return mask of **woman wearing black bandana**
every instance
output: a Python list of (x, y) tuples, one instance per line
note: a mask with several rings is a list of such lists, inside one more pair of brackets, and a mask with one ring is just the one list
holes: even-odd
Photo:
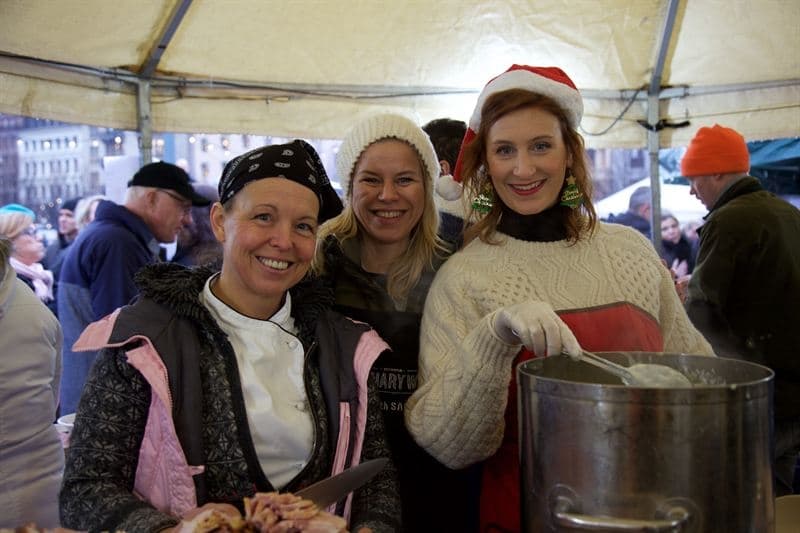
[(568, 76), (558, 68), (516, 65), (489, 82), (481, 93), (461, 149), (454, 179), (463, 181), (464, 197), (473, 201), (462, 249), (451, 257), (438, 272), (427, 297), (421, 328), (419, 387), (407, 403), (406, 422), (417, 442), (444, 464), (458, 469), (483, 460), (481, 495), (481, 531), (520, 531), (519, 457), (517, 433), (515, 366), (522, 360), (565, 352), (577, 357), (582, 350), (639, 350), (711, 354), (711, 348), (689, 321), (675, 291), (671, 277), (650, 243), (637, 231), (619, 225), (599, 223), (591, 202), (591, 186), (582, 139), (577, 130), (583, 108), (580, 94)]
[[(137, 277), (141, 298), (89, 327), (75, 345), (80, 349), (102, 349), (81, 397), (70, 444), (60, 501), (63, 526), (81, 530), (162, 531), (214, 513), (239, 514), (245, 498), (257, 492), (293, 492), (369, 458), (388, 456), (378, 400), (368, 376), (370, 367), (387, 346), (370, 327), (354, 322), (331, 310), (332, 294), (307, 274), (315, 251), (317, 226), (341, 210), (341, 205), (313, 148), (303, 141), (254, 149), (228, 163), (219, 184), (220, 201), (211, 207), (211, 225), (224, 250), (221, 270), (164, 263), (141, 270)], [(348, 519), (353, 532), (391, 532), (397, 529), (399, 518), (394, 466), (390, 464), (379, 475), (336, 505), (336, 512)]]

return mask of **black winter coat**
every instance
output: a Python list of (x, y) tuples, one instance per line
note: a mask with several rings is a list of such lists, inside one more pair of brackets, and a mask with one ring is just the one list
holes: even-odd
[[(250, 434), (235, 354), (225, 335), (198, 299), (207, 279), (215, 272), (209, 268), (186, 268), (177, 264), (161, 263), (143, 269), (136, 277), (142, 295), (135, 304), (123, 308), (111, 338), (129, 339), (132, 333), (142, 333), (153, 341), (167, 368), (173, 405), (173, 420), (189, 464), (203, 464), (206, 470), (194, 477), (199, 506), (209, 502), (230, 503), (241, 508), (243, 498), (274, 489), (260, 466)], [(156, 531), (177, 524), (177, 518), (161, 513), (132, 494), (138, 456), (150, 402), (150, 387), (140, 373), (126, 362), (125, 352), (130, 346), (101, 351), (82, 394), (68, 452), (60, 502), (62, 525), (75, 529), (138, 532)], [(304, 379), (315, 425), (314, 449), (306, 467), (283, 489), (292, 492), (330, 475), (341, 402), (358, 401), (352, 377), (352, 355), (356, 343), (367, 326), (356, 324), (329, 309), (332, 295), (317, 282), (305, 281), (292, 289), (292, 313), (306, 352)], [(355, 492), (351, 520), (353, 530), (370, 526), (376, 533), (395, 531), (399, 526), (399, 502), (395, 484), (396, 471), (391, 463), (374, 480)], [(388, 456), (378, 398), (372, 382), (370, 386), (367, 427), (361, 460)]]

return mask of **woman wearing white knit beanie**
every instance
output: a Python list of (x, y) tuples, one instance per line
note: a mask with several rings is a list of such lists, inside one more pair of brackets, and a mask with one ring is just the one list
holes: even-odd
[(711, 347), (689, 321), (675, 290), (671, 276), (648, 241), (637, 231), (623, 226), (598, 222), (591, 200), (591, 182), (582, 138), (577, 130), (583, 111), (581, 96), (571, 79), (559, 68), (515, 65), (489, 82), (480, 95), (463, 142), (452, 180), (462, 186), (440, 188), (440, 194), (452, 193), (448, 201), (463, 195), (470, 226), (465, 230), (463, 247), (442, 265), (430, 289), (421, 326), (419, 384), (404, 410), (408, 429), (422, 448), (451, 468), (462, 468), (482, 461), (480, 531), (520, 531), (520, 468), (517, 429), (515, 365), (531, 357), (566, 353), (579, 357), (581, 349), (610, 351), (623, 350), (711, 354)]
[(467, 473), (449, 470), (418, 447), (405, 428), (403, 414), (405, 402), (415, 389), (418, 364), (419, 328), (426, 295), (435, 273), (449, 252), (437, 236), (438, 214), (433, 198), (434, 182), (439, 176), (439, 161), (427, 134), (411, 119), (395, 114), (379, 114), (360, 121), (347, 134), (337, 154), (338, 175), (344, 193), (342, 213), (322, 226), (318, 233), (319, 248), (315, 267), (335, 286), (336, 310), (355, 319), (369, 323), (392, 348), (374, 364), (372, 374), (377, 381), (385, 417), (388, 443), (397, 469), (402, 508), (403, 531), (469, 531), (467, 513), (441, 513), (442, 508), (463, 509), (468, 496)]

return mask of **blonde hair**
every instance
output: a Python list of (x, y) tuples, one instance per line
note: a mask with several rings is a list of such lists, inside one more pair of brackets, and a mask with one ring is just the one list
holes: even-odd
[(9, 259), (11, 252), (11, 243), (9, 239), (4, 236), (0, 236), (0, 281), (4, 278), (9, 265)]
[(0, 214), (0, 235), (11, 241), (34, 223), (34, 219), (29, 214), (21, 212), (4, 212)]
[(107, 198), (103, 195), (99, 194), (83, 198), (78, 201), (74, 212), (74, 216), (79, 230), (83, 229), (87, 225), (91, 222), (92, 206)]
[[(422, 215), (418, 223), (412, 230), (408, 247), (405, 253), (392, 265), (387, 273), (387, 293), (396, 301), (403, 301), (419, 280), (426, 268), (432, 268), (436, 257), (443, 256), (446, 252), (446, 246), (438, 236), (439, 215), (434, 201), (432, 179), (423, 159), (416, 148), (405, 140), (392, 138), (411, 146), (417, 156), (421, 171), (426, 175), (423, 181), (425, 195)], [(329, 236), (334, 236), (341, 245), (351, 238), (361, 240), (363, 229), (354, 212), (351, 201), (348, 201), (340, 214), (320, 226), (317, 233), (317, 247), (311, 270), (317, 274), (324, 274), (325, 270), (324, 244)], [(357, 159), (349, 176), (351, 184), (361, 154), (374, 144), (387, 138), (381, 138), (365, 147)], [(346, 193), (351, 199), (353, 186), (349, 186)]]
[[(480, 125), (475, 138), (466, 146), (462, 148), (463, 199), (465, 203), (475, 197), (487, 186), (492, 187), (490, 178), (486, 173), (486, 142), (490, 128), (501, 118), (510, 113), (526, 108), (538, 108), (555, 116), (558, 120), (567, 152), (572, 157), (572, 164), (566, 171), (575, 178), (577, 187), (582, 195), (582, 206), (574, 209), (568, 209), (563, 221), (567, 231), (567, 240), (574, 243), (593, 232), (597, 222), (597, 216), (591, 200), (592, 196), (591, 176), (586, 159), (586, 153), (582, 136), (571, 126), (565, 110), (552, 98), (523, 89), (510, 89), (493, 94), (487, 98), (482, 108)], [(499, 196), (495, 193), (491, 211), (481, 218), (470, 206), (466, 206), (467, 220), (474, 222), (464, 231), (464, 246), (476, 237), (485, 242), (496, 244), (493, 237), (501, 216), (503, 204)]]

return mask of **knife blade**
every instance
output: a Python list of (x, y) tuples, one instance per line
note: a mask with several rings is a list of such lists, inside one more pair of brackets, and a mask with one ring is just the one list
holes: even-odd
[(320, 508), (325, 508), (337, 502), (351, 492), (366, 483), (381, 471), (388, 462), (388, 458), (377, 458), (369, 460), (347, 469), (336, 475), (326, 478), (294, 493), (298, 496), (310, 500)]

